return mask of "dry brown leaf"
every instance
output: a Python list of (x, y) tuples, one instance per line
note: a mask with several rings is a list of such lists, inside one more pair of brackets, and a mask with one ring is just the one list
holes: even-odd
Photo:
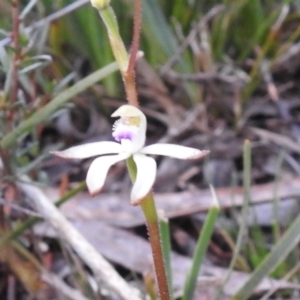
[[(74, 220), (100, 220), (116, 226), (127, 227), (134, 227), (144, 224), (144, 217), (140, 208), (130, 206), (129, 199), (129, 195), (105, 194), (100, 194), (92, 198), (87, 193), (83, 192), (75, 196), (73, 199), (66, 203), (61, 208), (65, 215)], [(169, 218), (192, 214), (199, 212), (205, 212), (211, 207), (212, 201), (210, 190), (196, 190), (177, 193), (156, 194), (155, 196), (157, 207), (165, 212), (166, 216)], [(234, 206), (242, 206), (244, 201), (244, 195), (243, 188), (220, 188), (216, 190), (221, 208), (228, 208)], [(251, 187), (250, 204), (256, 204), (273, 201), (274, 196), (274, 182), (269, 184), (255, 185)], [(300, 195), (300, 176), (291, 180), (279, 182), (276, 189), (278, 198), (281, 199), (296, 197)], [(53, 189), (48, 189), (44, 191), (53, 202), (59, 198), (57, 190)]]
[[(143, 274), (152, 274), (154, 277), (153, 271), (152, 256), (150, 246), (148, 242), (142, 238), (122, 229), (116, 228), (99, 221), (74, 221), (74, 225), (99, 252), (109, 260), (130, 270), (136, 272)], [(185, 280), (186, 274), (191, 265), (191, 259), (173, 252), (171, 257), (173, 273), (173, 286), (177, 294), (182, 294), (183, 285)], [(226, 276), (228, 269), (211, 266), (203, 265), (197, 287), (201, 292), (206, 288), (215, 287), (215, 285), (222, 282)], [(224, 289), (225, 293), (230, 296), (234, 295), (247, 280), (249, 275), (242, 272), (233, 271)], [(255, 292), (261, 292), (266, 291), (275, 286), (279, 288), (298, 288), (300, 287), (282, 280), (264, 279), (257, 288)], [(52, 235), (52, 237), (56, 237), (55, 233), (50, 231), (48, 226), (44, 227), (40, 225), (35, 227), (36, 233), (41, 234)], [(201, 281), (205, 281), (205, 286)]]

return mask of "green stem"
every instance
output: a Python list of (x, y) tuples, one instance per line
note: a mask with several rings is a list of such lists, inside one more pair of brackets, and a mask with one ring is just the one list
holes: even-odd
[[(141, 202), (141, 207), (145, 216), (149, 236), (149, 240), (151, 245), (154, 264), (157, 282), (159, 292), (161, 300), (171, 300), (170, 295), (163, 254), (160, 236), (160, 232), (157, 212), (155, 204), (151, 191)], [(128, 169), (132, 182), (135, 182), (137, 172), (135, 163), (131, 156), (127, 161), (127, 165)]]
[(114, 12), (111, 6), (107, 6), (98, 10), (99, 14), (105, 25), (108, 33), (108, 35), (111, 45), (112, 50), (120, 70), (123, 75), (127, 70), (129, 63), (129, 57), (124, 44), (120, 36), (119, 29), (116, 17)]
[[(138, 106), (137, 91), (136, 91), (134, 67), (135, 63), (135, 57), (131, 56), (130, 59), (127, 51), (119, 32), (119, 28), (115, 14), (111, 6), (108, 5), (104, 7), (97, 8), (100, 16), (104, 23), (106, 27), (112, 50), (117, 63), (120, 69), (126, 92), (127, 99), (130, 105)], [(133, 42), (134, 55), (136, 56), (139, 40), (139, 30), (135, 29), (140, 27), (140, 18), (136, 17), (138, 24), (134, 28), (134, 34), (135, 34)], [(140, 9), (140, 5), (136, 5), (136, 10)]]

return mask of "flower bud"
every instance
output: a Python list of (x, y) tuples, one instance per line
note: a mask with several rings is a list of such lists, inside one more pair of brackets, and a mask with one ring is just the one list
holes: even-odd
[(109, 5), (110, 1), (111, 0), (91, 0), (91, 2), (92, 6), (99, 10), (104, 8)]

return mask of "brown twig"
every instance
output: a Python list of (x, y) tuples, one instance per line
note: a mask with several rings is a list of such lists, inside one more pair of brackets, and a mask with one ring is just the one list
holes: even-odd
[(42, 280), (44, 281), (53, 287), (63, 295), (70, 299), (75, 300), (89, 300), (85, 296), (81, 294), (81, 292), (72, 288), (65, 283), (61, 278), (56, 275), (45, 270), (42, 270)]
[(18, 71), (20, 59), (19, 35), (19, 27), (20, 23), (19, 12), (19, 1), (17, 0), (12, 0), (12, 11), (13, 27), (12, 36), (14, 52), (13, 59), (12, 76), (11, 85), (10, 96), (9, 100), (10, 104), (14, 103), (16, 100), (18, 89)]
[(8, 150), (3, 150), (0, 146), (0, 169), (1, 179), (0, 184), (2, 185), (2, 189), (1, 192), (6, 201), (6, 205), (2, 206), (0, 200), (0, 222), (2, 227), (5, 228), (7, 227), (6, 221), (7, 219), (3, 216), (11, 213), (11, 206), (9, 206), (9, 202), (10, 203), (14, 200), (14, 196), (17, 195), (17, 190), (13, 180), (8, 180), (5, 178), (11, 176), (9, 177), (13, 178), (14, 174), (11, 168), (10, 163), (10, 155)]
[(165, 76), (168, 78), (175, 80), (180, 80), (204, 83), (214, 81), (220, 81), (229, 84), (238, 84), (242, 85), (243, 84), (243, 80), (242, 79), (235, 76), (224, 75), (216, 72), (210, 73), (200, 72), (192, 74), (183, 74), (177, 73), (171, 70), (167, 72)]

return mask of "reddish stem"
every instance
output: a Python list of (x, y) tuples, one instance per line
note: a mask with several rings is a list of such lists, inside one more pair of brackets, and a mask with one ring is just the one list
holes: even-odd
[(160, 300), (171, 300), (170, 296), (167, 277), (165, 267), (160, 236), (160, 232), (158, 222), (158, 218), (154, 200), (152, 194), (148, 194), (141, 203), (142, 208), (146, 219), (149, 238), (151, 246), (157, 282), (160, 298)]
[(133, 38), (131, 47), (129, 63), (127, 71), (127, 74), (134, 73), (134, 69), (138, 50), (139, 50), (140, 36), (141, 29), (142, 13), (142, 9), (141, 0), (135, 0), (134, 3), (134, 8), (133, 29)]
[(19, 13), (19, 1), (17, 0), (12, 0), (12, 7), (13, 29), (12, 36), (14, 51), (13, 61), (12, 78), (10, 97), (10, 102), (11, 104), (15, 102), (17, 96), (18, 86), (18, 71), (20, 58), (19, 43), (19, 26), (20, 22)]
[(138, 106), (138, 100), (136, 87), (135, 78), (135, 74), (133, 69), (130, 73), (127, 72), (123, 74), (123, 77), (125, 88), (128, 101), (129, 104), (134, 106)]
[(159, 228), (157, 223), (148, 223), (147, 225), (150, 243), (152, 248), (152, 252), (154, 263), (157, 280), (158, 288), (161, 300), (168, 300), (170, 299), (168, 286), (167, 284), (167, 280), (162, 253), (161, 245)]
[(134, 22), (133, 33), (133, 37), (128, 67), (126, 72), (123, 75), (124, 82), (128, 101), (130, 105), (138, 106), (138, 99), (135, 78), (135, 65), (136, 61), (137, 53), (139, 49), (140, 34), (141, 26), (142, 13), (141, 4), (141, 0), (134, 0), (134, 17), (133, 24)]

